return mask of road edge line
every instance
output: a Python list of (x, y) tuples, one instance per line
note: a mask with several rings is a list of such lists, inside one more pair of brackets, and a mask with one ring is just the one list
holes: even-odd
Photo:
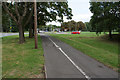
[(74, 61), (62, 50), (52, 39), (48, 37), (49, 39), (55, 46), (56, 47), (63, 53), (66, 58), (67, 56), (67, 58), (79, 71), (84, 75), (86, 79), (91, 80), (91, 78), (87, 75), (86, 74), (80, 67), (76, 65)]
[(45, 78), (47, 78), (47, 72), (45, 64), (44, 66), (45, 74)]

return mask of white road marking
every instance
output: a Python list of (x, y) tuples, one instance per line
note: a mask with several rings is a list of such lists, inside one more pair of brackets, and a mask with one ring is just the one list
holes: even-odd
[(66, 56), (69, 61), (82, 73), (85, 77), (86, 78), (89, 80), (91, 80), (91, 78), (87, 75), (86, 74), (80, 67), (76, 65), (74, 61), (62, 50), (51, 38), (48, 39), (61, 51), (64, 55), (65, 56)]
[(46, 34), (40, 33), (37, 34), (41, 35), (45, 35)]
[(57, 43), (53, 42), (54, 41), (49, 38), (50, 41), (58, 48), (60, 47), (57, 45), (55, 44)]
[(45, 76), (47, 79), (47, 71), (46, 66), (44, 66), (45, 70)]

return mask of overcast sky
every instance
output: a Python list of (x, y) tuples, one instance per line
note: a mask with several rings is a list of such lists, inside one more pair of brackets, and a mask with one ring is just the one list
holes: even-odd
[[(68, 0), (68, 4), (71, 9), (72, 7), (72, 11), (73, 15), (72, 20), (79, 21), (88, 22), (89, 21), (91, 16), (92, 16), (92, 14), (89, 9), (90, 6), (89, 1), (90, 0)], [(59, 21), (58, 23), (56, 22), (52, 22), (47, 24), (60, 25)], [(68, 20), (64, 18), (64, 21), (68, 21)]]

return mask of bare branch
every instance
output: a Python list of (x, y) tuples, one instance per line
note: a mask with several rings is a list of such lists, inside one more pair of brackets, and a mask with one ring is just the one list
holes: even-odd
[(22, 14), (21, 19), (22, 21), (25, 16), (27, 12), (27, 3), (25, 3), (25, 6), (23, 16)]
[(17, 23), (18, 23), (17, 19), (16, 19), (14, 15), (13, 17), (13, 15), (9, 10), (9, 9), (6, 4), (7, 3), (3, 3), (3, 7), (6, 12), (12, 17), (10, 18), (14, 18), (12, 19)]
[(20, 14), (19, 14), (17, 6), (18, 6), (17, 1), (15, 4), (15, 11), (17, 16), (20, 17)]
[(24, 25), (24, 27), (28, 24), (33, 14), (33, 8), (32, 10), (28, 18), (28, 19)]

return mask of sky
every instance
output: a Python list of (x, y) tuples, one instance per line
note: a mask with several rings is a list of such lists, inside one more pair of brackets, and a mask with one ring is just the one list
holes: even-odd
[[(73, 15), (72, 20), (76, 21), (76, 22), (80, 21), (85, 22), (89, 22), (90, 18), (91, 18), (92, 14), (89, 9), (90, 6), (89, 1), (90, 0), (68, 0), (68, 5), (71, 9), (72, 7), (72, 13)], [(60, 26), (60, 23), (58, 22), (49, 22), (51, 23), (47, 23), (48, 26), (50, 24)], [(68, 21), (64, 16), (64, 21), (67, 22)]]

